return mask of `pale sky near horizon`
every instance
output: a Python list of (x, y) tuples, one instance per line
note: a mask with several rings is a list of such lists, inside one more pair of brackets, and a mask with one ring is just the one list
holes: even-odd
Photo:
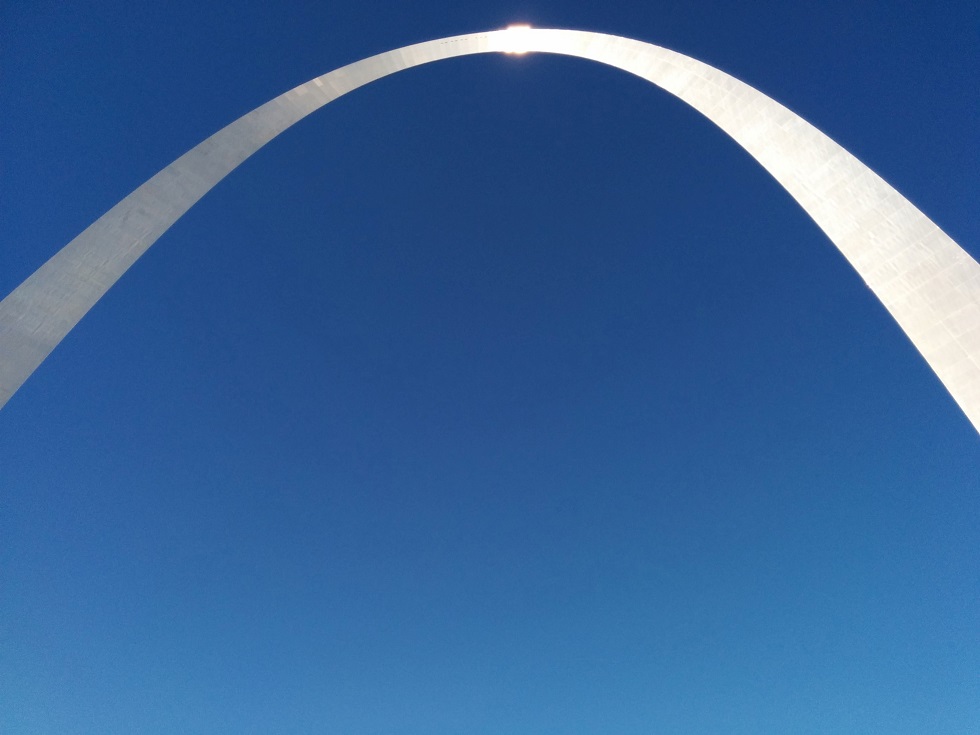
[[(824, 235), (751, 158), (693, 110), (639, 79), (581, 60), (534, 55), (449, 60), (384, 79), (332, 103), (271, 143), (193, 207), (102, 300), (0, 413), (0, 731), (14, 733), (970, 733), (980, 726), (980, 438), (896, 325)], [(712, 3), (380, 3), (177, 3), (143, 8), (120, 2), (10, 3), (0, 9), (0, 293), (5, 294), (115, 202), (200, 140), (276, 94), (343, 64), (409, 43), (516, 23), (604, 31), (660, 44), (726, 70), (801, 114), (884, 177), (976, 257), (980, 255), (979, 16), (975, 3), (829, 2), (813, 6)]]

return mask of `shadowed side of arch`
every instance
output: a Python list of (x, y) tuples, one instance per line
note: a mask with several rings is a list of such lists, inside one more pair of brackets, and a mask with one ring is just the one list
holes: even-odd
[(870, 169), (806, 121), (753, 88), (708, 65), (672, 51), (630, 39), (591, 32), (524, 28), (452, 37), (409, 46), (368, 58), (311, 80), (253, 110), (199, 144), (136, 189), (63, 248), (0, 303), (0, 404), (1, 408), (105, 292), (182, 215), (240, 163), (293, 124), (338, 97), (372, 81), (407, 68), (451, 57), (490, 52), (549, 52), (595, 60), (638, 75), (687, 102), (734, 138), (786, 189), (836, 245), (894, 317), (974, 425), (980, 432), (980, 265), (922, 213)]

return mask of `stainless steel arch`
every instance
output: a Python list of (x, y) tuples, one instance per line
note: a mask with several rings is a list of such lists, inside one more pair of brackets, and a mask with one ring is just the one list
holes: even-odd
[(300, 119), (347, 92), (389, 74), (432, 61), (484, 52), (547, 52), (588, 58), (636, 74), (682, 99), (708, 117), (755, 157), (790, 193), (847, 258), (907, 334), (973, 424), (980, 432), (980, 265), (922, 213), (872, 171), (809, 123), (748, 85), (701, 62), (653, 45), (621, 37), (582, 31), (518, 28), (446, 38), (404, 47), (356, 62), (302, 84), (243, 116), (193, 148), (132, 192), (62, 249), (0, 303), (0, 407), (14, 393), (93, 305), (151, 244), (210, 189), (250, 155)]

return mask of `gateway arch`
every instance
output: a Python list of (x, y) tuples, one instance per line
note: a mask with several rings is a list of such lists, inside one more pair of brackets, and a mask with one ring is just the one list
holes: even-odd
[(839, 249), (900, 325), (976, 428), (980, 432), (980, 265), (927, 217), (860, 161), (803, 119), (750, 86), (706, 64), (661, 47), (626, 38), (591, 32), (514, 27), (504, 30), (456, 36), (403, 47), (353, 63), (298, 86), (241, 117), (184, 154), (122, 200), (68, 244), (0, 303), (0, 408), (97, 301), (166, 230), (218, 182), (261, 147), (301, 119), (340, 96), (374, 80), (411, 67), (452, 57), (491, 52), (547, 52), (591, 59), (640, 76), (692, 105), (746, 149), (796, 200)]

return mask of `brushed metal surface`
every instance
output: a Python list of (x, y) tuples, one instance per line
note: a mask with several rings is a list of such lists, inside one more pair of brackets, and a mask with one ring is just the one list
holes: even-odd
[(705, 115), (748, 151), (796, 200), (840, 250), (900, 325), (976, 428), (980, 432), (980, 265), (928, 218), (865, 165), (803, 119), (746, 84), (706, 64), (661, 47), (621, 37), (583, 31), (517, 28), (445, 38), (401, 48), (353, 63), (298, 86), (241, 117), (187, 152), (122, 200), (68, 244), (0, 303), (0, 407), (4, 404), (117, 279), (194, 203), (254, 152), (302, 118), (349, 91), (400, 70), (455, 56), (492, 52), (547, 52), (591, 59), (640, 76), (680, 98)]

